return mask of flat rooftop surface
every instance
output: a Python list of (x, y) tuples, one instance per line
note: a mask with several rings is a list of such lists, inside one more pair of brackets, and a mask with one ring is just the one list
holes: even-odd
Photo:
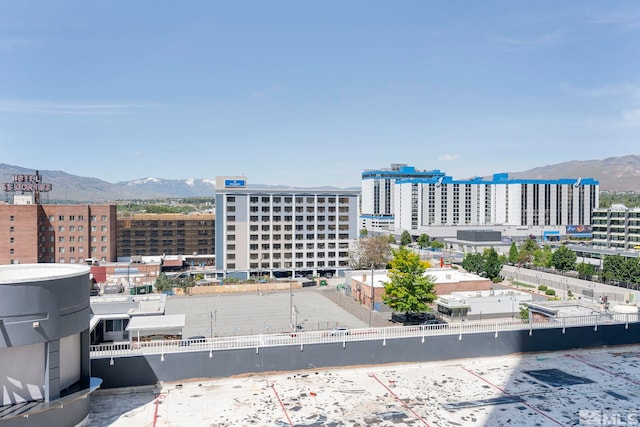
[[(313, 426), (560, 426), (587, 425), (637, 425), (640, 399), (640, 346), (621, 347), (455, 360), (417, 364), (407, 364), (299, 371), (282, 373), (248, 375), (234, 378), (194, 380), (176, 383), (162, 383), (161, 388), (100, 390), (92, 394), (89, 426)], [(623, 416), (635, 417), (633, 424), (623, 424)]]

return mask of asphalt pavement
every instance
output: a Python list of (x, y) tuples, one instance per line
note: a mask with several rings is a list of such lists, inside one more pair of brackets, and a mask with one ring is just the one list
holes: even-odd
[[(270, 292), (257, 292), (191, 296), (171, 296), (167, 298), (165, 314), (186, 314), (186, 325), (183, 331), (183, 337), (200, 336), (208, 337), (249, 335), (291, 332), (295, 329), (304, 331), (329, 330), (337, 327), (364, 328), (369, 326), (369, 310), (351, 298), (336, 290), (335, 286), (319, 288), (307, 288)], [(371, 326), (386, 326), (390, 323), (381, 313), (373, 312), (371, 318)]]

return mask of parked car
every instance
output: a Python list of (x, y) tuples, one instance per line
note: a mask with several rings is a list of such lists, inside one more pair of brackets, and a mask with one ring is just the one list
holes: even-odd
[(350, 333), (349, 329), (345, 327), (337, 327), (330, 331), (328, 335), (331, 336), (340, 336), (349, 335)]
[(207, 338), (204, 336), (192, 336), (184, 340), (181, 341), (180, 345), (185, 346), (192, 344), (202, 343), (206, 343)]
[(433, 326), (440, 325), (441, 328), (448, 327), (448, 323), (443, 320), (439, 319), (431, 319), (421, 323), (420, 326), (421, 329), (425, 328), (429, 326)]

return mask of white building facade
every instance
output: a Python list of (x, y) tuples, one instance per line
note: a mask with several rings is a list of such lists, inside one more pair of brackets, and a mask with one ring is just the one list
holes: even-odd
[(360, 227), (369, 230), (387, 230), (392, 229), (394, 225), (395, 205), (395, 190), (397, 181), (403, 179), (437, 179), (446, 175), (438, 170), (427, 171), (417, 170), (415, 167), (404, 164), (392, 164), (390, 168), (366, 170), (362, 173), (362, 179)]
[(511, 179), (506, 174), (496, 174), (491, 181), (478, 178), (467, 180), (454, 180), (449, 176), (435, 178), (405, 179), (396, 181), (394, 193), (395, 201), (394, 229), (418, 230), (424, 227), (439, 226), (546, 226), (587, 225), (591, 224), (591, 214), (598, 205), (599, 182), (589, 178), (545, 180)]
[(607, 209), (596, 209), (593, 213), (593, 246), (606, 248), (626, 250), (640, 250), (640, 208), (635, 208), (631, 209), (621, 204), (615, 204)]
[(246, 271), (251, 275), (273, 274), (277, 277), (294, 277), (301, 272), (305, 275), (333, 275), (348, 268), (350, 243), (359, 236), (358, 220), (359, 190), (321, 189), (248, 189), (245, 177), (216, 177), (216, 270), (236, 270)]

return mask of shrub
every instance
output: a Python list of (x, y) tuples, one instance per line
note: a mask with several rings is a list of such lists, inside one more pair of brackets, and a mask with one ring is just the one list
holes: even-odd
[(492, 280), (493, 283), (500, 283), (504, 280), (500, 277), (494, 277)]
[(545, 292), (546, 295), (553, 296), (555, 295), (555, 290), (551, 289), (547, 289)]
[(543, 285), (539, 285), (538, 288), (538, 290), (543, 291), (547, 291), (548, 287), (547, 289), (547, 286)]

